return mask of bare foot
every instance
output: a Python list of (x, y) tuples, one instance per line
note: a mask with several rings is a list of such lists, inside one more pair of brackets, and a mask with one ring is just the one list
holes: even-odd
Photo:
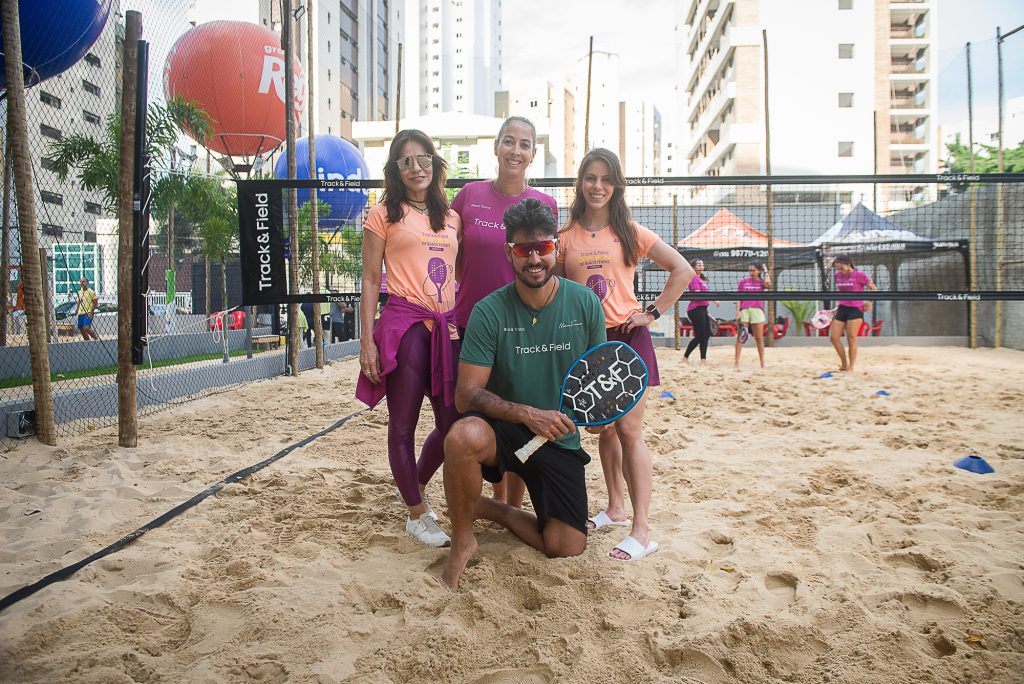
[(475, 537), (471, 537), (465, 542), (453, 543), (445, 568), (440, 578), (441, 582), (453, 592), (458, 591), (460, 579), (469, 561), (476, 552), (478, 545)]
[(704, 366), (708, 365), (708, 363), (707, 359), (701, 359), (700, 361), (700, 365)]
[(685, 364), (689, 364), (689, 362), (690, 362), (688, 357), (684, 356), (681, 361)]

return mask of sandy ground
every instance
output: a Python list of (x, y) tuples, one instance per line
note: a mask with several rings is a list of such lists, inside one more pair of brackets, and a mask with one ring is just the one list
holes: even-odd
[[(759, 372), (748, 348), (741, 373), (731, 370), (731, 348), (712, 348), (712, 367), (682, 366), (678, 351), (659, 351), (665, 385), (650, 400), (645, 424), (656, 467), (652, 526), (662, 550), (638, 564), (622, 565), (605, 557), (623, 530), (597, 531), (582, 557), (549, 561), (496, 527), (478, 522), (480, 550), (456, 596), (434, 583), (447, 552), (423, 547), (404, 535), (404, 515), (386, 466), (386, 410), (369, 412), (210, 499), (118, 552), (0, 613), (0, 681), (177, 682), (701, 682), (1024, 682), (1024, 354), (1010, 351), (888, 347), (863, 350), (859, 376), (816, 379), (836, 365), (830, 348), (769, 349), (770, 369)], [(28, 443), (0, 457), (0, 593), (5, 594), (92, 553), (239, 468), (255, 463), (361, 407), (352, 398), (356, 364), (350, 360), (294, 378), (261, 382), (143, 419), (138, 449), (120, 449), (112, 428), (65, 440), (57, 449)], [(984, 455), (997, 471), (984, 477), (951, 467), (968, 452)], [(597, 454), (588, 472), (593, 513), (605, 503)], [(439, 477), (429, 488), (443, 515), (443, 493)]]

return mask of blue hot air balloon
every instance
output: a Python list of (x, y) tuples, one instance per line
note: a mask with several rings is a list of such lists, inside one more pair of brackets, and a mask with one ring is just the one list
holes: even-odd
[[(337, 136), (325, 135), (315, 135), (315, 148), (317, 169), (316, 178), (323, 180), (363, 180), (368, 178), (368, 168), (357, 148), (351, 143)], [(318, 191), (319, 202), (327, 202), (331, 211), (326, 217), (321, 216), (318, 222), (326, 227), (335, 226), (359, 217), (366, 205), (369, 192), (364, 189), (347, 189), (339, 188)], [(296, 141), (296, 179), (310, 179), (309, 164), (308, 137)], [(287, 177), (287, 153), (277, 159), (274, 169), (275, 177), (282, 179)], [(298, 193), (298, 201), (300, 205), (309, 201), (310, 191), (301, 189)]]
[[(99, 37), (109, 17), (114, 0), (19, 0), (19, 8), (23, 63), (26, 86), (30, 87), (64, 72), (83, 58)], [(0, 47), (0, 89), (7, 89), (4, 67), (4, 56)]]

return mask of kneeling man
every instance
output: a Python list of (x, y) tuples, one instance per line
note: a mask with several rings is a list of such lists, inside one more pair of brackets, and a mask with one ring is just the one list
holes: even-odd
[[(600, 301), (588, 287), (552, 275), (556, 260), (557, 219), (545, 205), (531, 197), (505, 211), (506, 254), (515, 272), (515, 280), (480, 301), (474, 308), (463, 338), (455, 400), (458, 410), (466, 416), (454, 424), (445, 441), (444, 485), (452, 528), (452, 548), (441, 580), (454, 591), (477, 545), (473, 532), (473, 520), (483, 518), (503, 525), (529, 545), (551, 557), (577, 556), (585, 549), (588, 511), (584, 467), (591, 459), (581, 448), (578, 434), (570, 419), (558, 410), (562, 379), (574, 360), (592, 346), (605, 341), (605, 321)], [(524, 479), (536, 514), (481, 496), (482, 478), (498, 483), (507, 469)], [(513, 453), (536, 434), (550, 440), (523, 464)]]

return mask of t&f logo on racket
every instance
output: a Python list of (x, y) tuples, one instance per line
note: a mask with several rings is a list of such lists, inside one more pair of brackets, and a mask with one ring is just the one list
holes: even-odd
[[(573, 362), (566, 374), (561, 391), (559, 410), (564, 413), (578, 426), (593, 426), (611, 423), (623, 416), (638, 402), (647, 387), (648, 375), (646, 364), (632, 348), (621, 342), (606, 342), (589, 349)], [(524, 463), (547, 440), (539, 435), (516, 451), (516, 456)]]

